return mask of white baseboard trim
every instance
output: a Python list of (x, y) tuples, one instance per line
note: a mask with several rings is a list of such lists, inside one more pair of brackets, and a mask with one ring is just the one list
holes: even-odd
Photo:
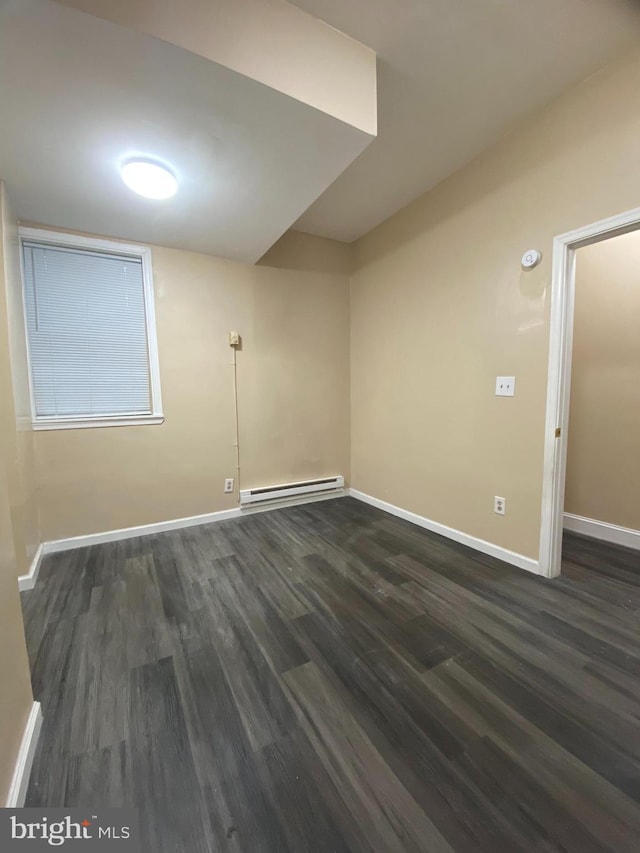
[(5, 808), (23, 808), (25, 801), (33, 762), (43, 720), (40, 702), (34, 702), (27, 721), (16, 762), (13, 776)]
[(180, 529), (239, 517), (241, 513), (238, 508), (189, 517), (119, 529), (49, 541), (43, 543), (43, 554), (49, 554), (116, 541)]
[(568, 513), (564, 513), (563, 520), (563, 528), (589, 537), (640, 550), (640, 531)]
[(33, 589), (36, 583), (44, 550), (42, 542), (38, 547), (31, 563), (29, 571), (27, 574), (19, 576), (18, 581), (20, 592)]
[(430, 531), (525, 570), (537, 574), (542, 574), (538, 561), (476, 537), (434, 521), (351, 488), (348, 493), (355, 498)]
[(265, 512), (286, 507), (343, 497), (348, 493), (344, 490), (335, 493), (314, 495), (288, 499), (254, 507), (238, 508), (132, 527), (44, 542), (42, 546), (42, 554), (49, 554), (131, 538), (150, 535), (242, 517), (260, 512)]

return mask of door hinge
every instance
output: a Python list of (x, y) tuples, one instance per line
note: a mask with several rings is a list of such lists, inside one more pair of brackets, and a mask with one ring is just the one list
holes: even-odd
[(561, 428), (556, 428), (555, 433), (555, 438), (559, 438), (561, 435)]

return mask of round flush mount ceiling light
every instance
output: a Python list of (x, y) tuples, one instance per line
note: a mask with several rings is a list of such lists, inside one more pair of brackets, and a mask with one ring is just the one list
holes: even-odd
[(175, 176), (165, 167), (151, 160), (139, 159), (134, 159), (126, 162), (121, 168), (121, 176), (125, 184), (133, 191), (144, 197), (156, 200), (167, 199), (176, 193), (178, 186)]

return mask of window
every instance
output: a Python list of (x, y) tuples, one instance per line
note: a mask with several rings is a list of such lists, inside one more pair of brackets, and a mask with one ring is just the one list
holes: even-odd
[(28, 346), (34, 429), (52, 429), (162, 422), (158, 359), (156, 342), (150, 249), (23, 227), (20, 232), (22, 245), (25, 317)]

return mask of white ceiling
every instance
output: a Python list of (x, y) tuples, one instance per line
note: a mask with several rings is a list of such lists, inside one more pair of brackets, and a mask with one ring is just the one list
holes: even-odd
[(640, 4), (631, 0), (291, 0), (295, 4), (378, 51), (378, 137), (295, 224), (297, 229), (346, 241), (356, 239), (466, 163), (511, 128), (517, 120), (554, 98), (566, 87), (588, 76), (621, 52), (637, 44), (640, 33)]
[[(363, 131), (243, 75), (166, 42), (46, 0), (15, 0), (0, 3), (0, 176), (6, 180), (14, 211), (20, 219), (135, 241), (156, 243), (255, 262), (365, 147), (372, 138)], [(161, 203), (133, 195), (120, 179), (119, 164), (133, 154), (157, 158), (170, 165), (180, 181), (177, 196)]]
[[(0, 0), (0, 176), (6, 179), (15, 211), (21, 219), (144, 242), (152, 242), (255, 262), (288, 227), (347, 241), (356, 239), (477, 155), (525, 116), (639, 41), (640, 0), (294, 0), (293, 4), (378, 51), (378, 138), (367, 147), (372, 137), (322, 111), (212, 61), (155, 38), (47, 0)], [(156, 156), (171, 165), (181, 183), (178, 194), (168, 202), (152, 202), (133, 195), (120, 180), (117, 167), (127, 155)]]

